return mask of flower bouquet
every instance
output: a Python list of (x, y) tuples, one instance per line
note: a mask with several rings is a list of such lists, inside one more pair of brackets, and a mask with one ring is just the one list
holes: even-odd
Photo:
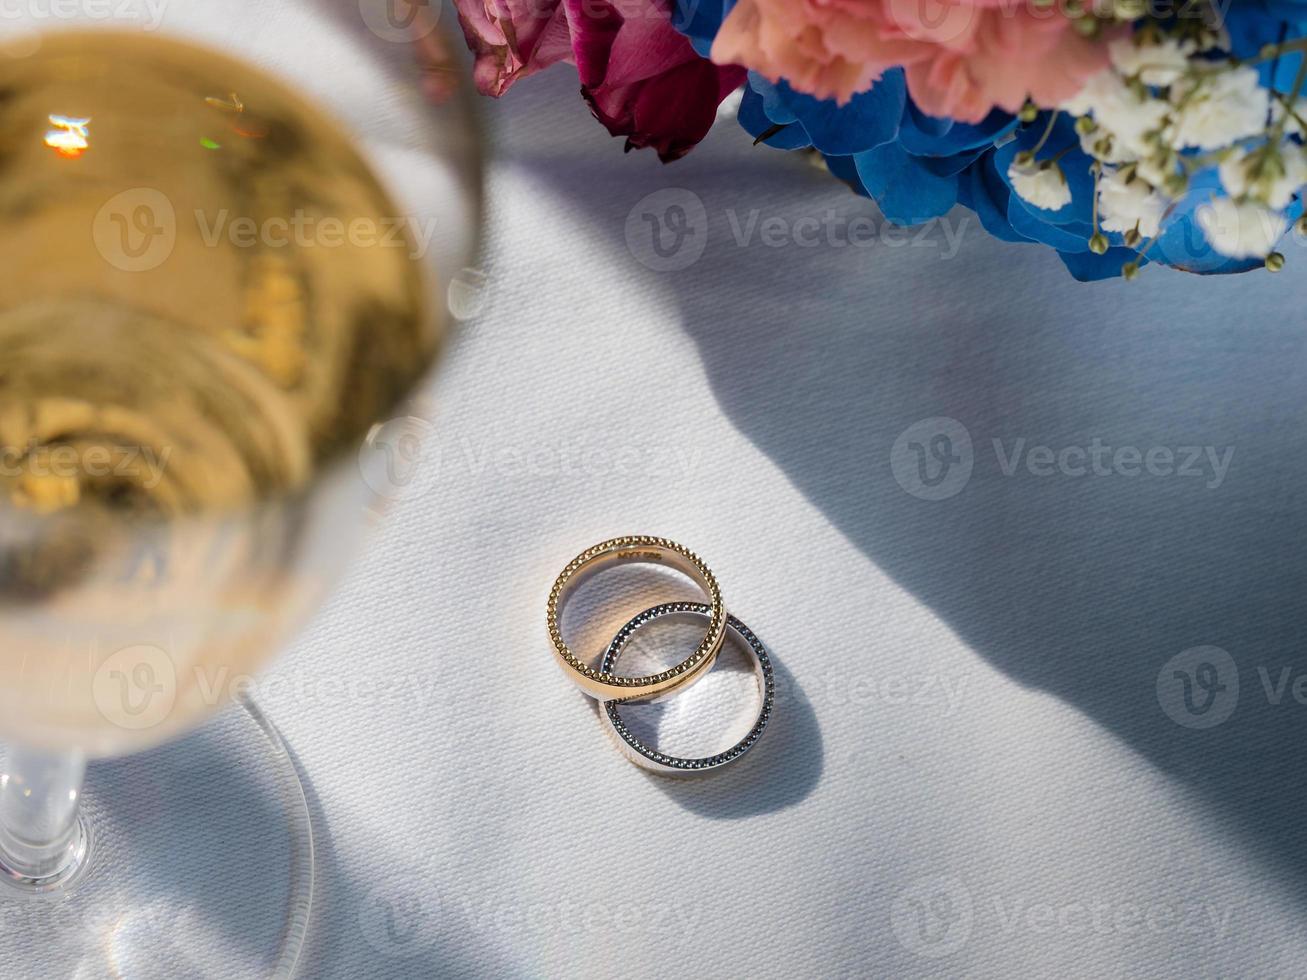
[(480, 92), (498, 97), (519, 79), (561, 61), (577, 66), (584, 100), (609, 132), (672, 162), (694, 148), (719, 117), (719, 105), (735, 95), (739, 123), (763, 145), (820, 154), (831, 173), (876, 202), (888, 220), (909, 226), (931, 220), (959, 205), (972, 209), (988, 232), (1005, 241), (1038, 243), (1054, 248), (1076, 279), (1133, 278), (1150, 262), (1202, 274), (1282, 269), (1281, 241), (1304, 220), (1307, 0), (456, 0)]

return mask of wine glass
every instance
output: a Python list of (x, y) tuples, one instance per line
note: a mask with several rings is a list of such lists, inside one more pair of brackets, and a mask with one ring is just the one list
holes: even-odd
[(480, 199), (479, 145), (464, 92), (432, 109), (430, 153), (446, 194), (420, 228), (393, 202), (347, 134), (279, 80), (213, 51), (156, 36), (94, 31), (51, 33), (0, 62), (0, 369), (0, 740), (0, 935), (32, 961), (6, 964), (5, 974), (87, 977), (290, 976), (302, 949), (313, 897), (312, 825), (290, 752), (239, 683), (275, 652), (318, 604), (355, 549), (373, 491), (359, 465), (359, 447), (427, 375), (442, 346), (446, 316), (436, 309), (422, 250), (439, 236), (442, 286), (471, 254)]

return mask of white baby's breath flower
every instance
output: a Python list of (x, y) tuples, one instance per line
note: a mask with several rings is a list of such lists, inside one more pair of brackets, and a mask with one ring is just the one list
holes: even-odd
[(1096, 105), (1103, 97), (1104, 91), (1120, 79), (1112, 69), (1104, 69), (1088, 79), (1076, 95), (1062, 102), (1057, 108), (1075, 117), (1091, 115)]
[(1167, 134), (1171, 145), (1177, 149), (1196, 148), (1206, 150), (1219, 149), (1263, 132), (1269, 109), (1269, 92), (1261, 86), (1259, 73), (1253, 68), (1243, 67), (1234, 69), (1218, 69), (1182, 79), (1171, 88), (1171, 99), (1176, 104), (1175, 128)]
[(1008, 175), (1017, 194), (1023, 199), (1037, 208), (1053, 211), (1059, 210), (1071, 202), (1072, 195), (1064, 173), (1058, 165), (1033, 165), (1029, 167), (1020, 167), (1015, 162), (1009, 167)]
[(1220, 254), (1235, 259), (1266, 258), (1288, 229), (1288, 222), (1284, 215), (1252, 203), (1237, 203), (1228, 197), (1222, 197), (1200, 207), (1197, 212), (1197, 220), (1212, 248)]
[(1109, 69), (1094, 75), (1077, 96), (1062, 105), (1063, 109), (1076, 115), (1092, 115), (1099, 129), (1085, 140), (1088, 152), (1101, 138), (1110, 137), (1112, 149), (1107, 155), (1095, 154), (1109, 162), (1122, 163), (1135, 161), (1149, 155), (1152, 149), (1147, 136), (1161, 129), (1172, 107), (1164, 100), (1131, 88), (1116, 71)]
[(1169, 37), (1156, 44), (1139, 44), (1137, 38), (1120, 38), (1110, 43), (1108, 49), (1111, 60), (1118, 72), (1128, 78), (1137, 77), (1148, 86), (1166, 87), (1175, 83), (1190, 67), (1189, 57), (1197, 47), (1190, 41), (1181, 42)]
[(1299, 145), (1287, 144), (1284, 149), (1285, 174), (1273, 184), (1268, 193), (1268, 203), (1272, 208), (1281, 209), (1287, 208), (1296, 194), (1300, 192), (1307, 183), (1307, 152)]
[(1302, 107), (1298, 106), (1294, 112), (1289, 112), (1281, 101), (1273, 98), (1271, 104), (1271, 120), (1273, 125), (1283, 125), (1283, 134), (1291, 136), (1296, 135), (1300, 136), (1304, 135), (1304, 130), (1299, 120), (1302, 113)]
[(1248, 154), (1243, 151), (1238, 151), (1220, 164), (1219, 173), (1222, 185), (1229, 196), (1233, 198), (1241, 198), (1247, 193), (1249, 184), (1247, 168), (1248, 162)]
[(1174, 160), (1170, 159), (1167, 154), (1163, 153), (1144, 158), (1137, 163), (1135, 174), (1154, 188), (1161, 188), (1165, 186), (1168, 179), (1172, 177), (1178, 170)]
[(1280, 147), (1277, 164), (1264, 158), (1265, 150), (1239, 151), (1222, 162), (1219, 171), (1222, 183), (1229, 195), (1236, 198), (1248, 197), (1275, 210), (1287, 208), (1295, 195), (1307, 182), (1307, 160), (1302, 147), (1292, 144), (1285, 144)]
[(1137, 179), (1126, 181), (1119, 171), (1107, 171), (1099, 182), (1099, 210), (1101, 226), (1105, 231), (1127, 233), (1137, 228), (1143, 238), (1154, 238), (1160, 231), (1161, 223), (1168, 206), (1168, 199), (1148, 186), (1143, 180)]

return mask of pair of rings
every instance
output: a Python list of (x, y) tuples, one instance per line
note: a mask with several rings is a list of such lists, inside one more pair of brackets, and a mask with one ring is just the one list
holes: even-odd
[[(770, 657), (761, 642), (744, 624), (727, 613), (716, 578), (706, 564), (692, 551), (668, 539), (646, 536), (629, 536), (611, 539), (586, 550), (571, 561), (555, 581), (548, 600), (548, 629), (556, 659), (570, 679), (586, 694), (602, 703), (603, 717), (629, 759), (644, 768), (666, 774), (688, 774), (713, 770), (739, 759), (759, 740), (774, 707), (774, 679)], [(619, 705), (659, 700), (683, 692), (710, 671), (729, 632), (735, 634), (750, 650), (762, 699), (761, 710), (751, 730), (742, 740), (717, 755), (699, 758), (681, 758), (668, 755), (641, 741), (622, 721)], [(563, 639), (560, 624), (566, 601), (585, 580), (606, 568), (631, 563), (650, 563), (672, 568), (691, 578), (704, 592), (707, 603), (673, 602), (647, 609), (624, 625), (608, 646), (597, 668), (579, 660)], [(632, 676), (612, 673), (633, 634), (652, 621), (671, 616), (689, 618), (707, 623), (707, 634), (689, 657), (672, 667), (655, 674)]]

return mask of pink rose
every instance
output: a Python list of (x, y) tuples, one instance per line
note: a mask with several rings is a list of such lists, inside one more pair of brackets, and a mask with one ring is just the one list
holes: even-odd
[(654, 147), (665, 162), (681, 157), (704, 137), (715, 120), (718, 104), (745, 81), (746, 70), (732, 65), (719, 66), (697, 54), (688, 40), (671, 26), (670, 0), (455, 0), (470, 48), (477, 54), (475, 77), (480, 92), (499, 97), (517, 80), (562, 60), (576, 65), (582, 84), (582, 94), (594, 113), (614, 136), (627, 136), (628, 148)]
[(476, 55), (474, 77), (478, 89), (482, 94), (499, 97), (517, 80), (571, 57), (570, 32), (561, 0), (455, 0), (459, 17), (469, 49)]
[(1028, 98), (1043, 106), (1053, 106), (1077, 94), (1087, 79), (1109, 63), (1105, 45), (1082, 38), (1069, 19), (1051, 6), (1040, 7), (1031, 0), (739, 0), (722, 24), (711, 53), (718, 63), (743, 64), (774, 80), (783, 78), (798, 91), (844, 103), (870, 87), (887, 69), (903, 65), (912, 99), (925, 114), (973, 123), (981, 121), (995, 107), (1016, 113)]

